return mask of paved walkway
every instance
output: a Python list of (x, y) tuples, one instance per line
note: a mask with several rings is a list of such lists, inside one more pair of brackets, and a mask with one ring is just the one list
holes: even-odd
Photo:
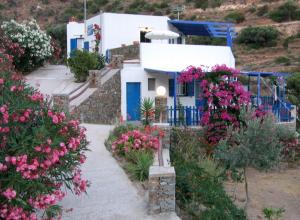
[(66, 86), (74, 82), (74, 77), (73, 75), (67, 67), (62, 65), (48, 65), (44, 67), (42, 67), (31, 73), (26, 76), (27, 82), (32, 86), (39, 89), (43, 94), (49, 95), (51, 96), (56, 89), (60, 87)]
[(123, 170), (107, 150), (104, 145), (104, 140), (108, 137), (109, 131), (113, 127), (105, 125), (99, 125), (83, 124), (87, 129), (87, 137), (90, 142), (89, 147), (91, 151), (87, 153), (87, 160), (82, 169), (85, 177), (92, 182), (90, 189), (89, 187), (86, 195), (78, 197), (69, 193), (65, 199), (62, 202), (64, 209), (69, 209), (73, 208), (73, 211), (63, 214), (63, 220), (180, 220), (175, 214), (152, 216), (147, 215), (147, 200), (141, 196), (126, 175)]

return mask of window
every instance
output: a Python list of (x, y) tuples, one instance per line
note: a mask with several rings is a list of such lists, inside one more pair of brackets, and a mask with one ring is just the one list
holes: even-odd
[[(194, 92), (195, 88), (194, 85), (194, 81), (191, 82), (187, 83), (180, 84), (182, 83), (180, 83), (176, 84), (176, 95), (179, 96), (187, 96), (191, 97), (194, 96), (195, 90)], [(174, 79), (169, 79), (169, 96), (174, 96)]]
[(147, 31), (140, 31), (140, 42), (143, 43), (151, 43), (151, 40), (145, 37), (145, 35), (149, 32)]
[(177, 95), (180, 96), (187, 96), (187, 83), (178, 83), (177, 86)]
[(156, 87), (156, 79), (154, 78), (148, 78), (148, 91), (155, 91)]

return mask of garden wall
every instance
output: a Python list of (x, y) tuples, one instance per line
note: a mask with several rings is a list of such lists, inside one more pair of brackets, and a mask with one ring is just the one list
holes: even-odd
[(111, 49), (110, 51), (111, 57), (115, 55), (121, 55), (127, 60), (135, 59), (139, 59), (140, 55), (140, 46), (139, 44), (135, 44), (133, 45), (125, 46), (117, 48)]
[(94, 71), (89, 74), (94, 75), (95, 78), (93, 83), (97, 90), (83, 102), (78, 106), (74, 108), (71, 112), (75, 117), (80, 118), (82, 122), (88, 123), (109, 124), (113, 124), (120, 118), (121, 114), (121, 85), (120, 70), (110, 70), (115, 71), (114, 75), (102, 84), (101, 80), (102, 76), (100, 71)]

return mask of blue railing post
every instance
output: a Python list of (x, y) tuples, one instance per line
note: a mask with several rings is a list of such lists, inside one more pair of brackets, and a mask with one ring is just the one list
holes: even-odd
[(174, 89), (173, 87), (174, 91), (174, 101), (173, 99), (174, 103), (174, 125), (176, 126), (177, 117), (176, 113), (177, 109), (176, 105), (177, 91), (177, 74), (178, 73), (174, 72)]
[(259, 99), (261, 95), (260, 86), (261, 86), (260, 83), (261, 78), (260, 80), (260, 74), (258, 74), (257, 79), (257, 106), (259, 106)]

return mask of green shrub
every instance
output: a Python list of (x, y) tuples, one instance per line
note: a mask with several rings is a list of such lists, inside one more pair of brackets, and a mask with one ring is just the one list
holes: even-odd
[(256, 15), (259, 16), (263, 16), (267, 15), (267, 14), (269, 10), (269, 9), (268, 5), (263, 5), (265, 6), (261, 6), (257, 11)]
[(150, 167), (153, 163), (153, 154), (152, 152), (144, 151), (138, 151), (132, 150), (126, 154), (126, 158), (129, 163), (125, 165), (125, 169), (137, 180), (140, 181), (144, 181), (148, 179), (149, 173), (149, 169)]
[(4, 4), (0, 3), (0, 10), (4, 10), (6, 8)]
[(64, 56), (67, 52), (66, 53), (67, 47), (67, 37), (66, 33), (67, 33), (66, 29), (67, 25), (64, 23), (60, 23), (62, 24), (51, 25), (51, 26), (47, 28), (47, 34), (51, 36), (53, 40), (55, 40), (60, 48), (62, 52), (61, 51), (61, 56)]
[(264, 208), (263, 211), (265, 218), (267, 218), (269, 220), (278, 220), (282, 217), (284, 212), (285, 212), (285, 209), (283, 208)]
[(186, 42), (187, 44), (198, 45), (226, 45), (226, 39), (222, 38), (213, 38), (202, 36), (189, 36), (186, 38)]
[(141, 112), (142, 120), (143, 125), (150, 125), (150, 123), (154, 121), (155, 114), (154, 101), (153, 99), (149, 98), (143, 98), (142, 100), (140, 112)]
[(205, 147), (200, 145), (199, 138), (203, 138), (203, 131), (197, 131), (177, 129), (173, 129), (171, 133), (172, 140), (171, 143), (171, 158), (172, 164), (175, 168), (176, 172), (176, 195), (177, 203), (181, 210), (185, 218), (183, 219), (188, 219), (195, 220), (199, 219), (204, 220), (220, 219), (229, 220), (242, 220), (246, 219), (244, 211), (236, 207), (223, 189), (222, 180), (223, 169), (218, 166), (215, 161), (208, 158), (203, 159), (203, 154), (205, 154)]
[(239, 130), (232, 130), (228, 131), (229, 136), (230, 138), (226, 140), (222, 140), (219, 145), (217, 153), (217, 157), (226, 161), (229, 162), (232, 167), (237, 167), (241, 168), (251, 166), (261, 170), (266, 170), (277, 165), (280, 159), (281, 153), (283, 146), (279, 139), (278, 135), (273, 135), (278, 132), (278, 127), (275, 123), (273, 116), (269, 115), (264, 116), (264, 118), (257, 118), (253, 117), (253, 112), (244, 111), (241, 116), (245, 122), (245, 126), (240, 128)]
[(267, 47), (275, 46), (277, 44), (277, 40), (279, 36), (279, 32), (276, 28), (268, 26), (264, 27), (253, 27), (249, 26), (251, 27), (244, 28), (240, 33), (237, 40), (239, 44), (244, 44), (252, 48), (256, 48)]
[(291, 64), (291, 62), (290, 58), (283, 56), (279, 56), (281, 57), (277, 57), (275, 60), (275, 63), (279, 64), (283, 64), (287, 66)]
[(270, 13), (270, 17), (273, 21), (280, 22), (288, 21), (299, 20), (300, 18), (300, 11), (298, 8), (298, 7), (294, 1), (288, 1), (276, 9), (271, 12)]
[(72, 52), (71, 56), (67, 61), (69, 66), (71, 70), (74, 74), (76, 81), (77, 82), (82, 82), (86, 81), (87, 78), (90, 70), (98, 69), (97, 68), (99, 64), (98, 57), (98, 55), (94, 53), (90, 53), (84, 50), (83, 51), (79, 50), (76, 50)]
[(245, 17), (243, 13), (238, 11), (233, 11), (226, 15), (224, 19), (228, 21), (234, 22), (236, 23), (240, 23), (244, 21), (245, 21)]

